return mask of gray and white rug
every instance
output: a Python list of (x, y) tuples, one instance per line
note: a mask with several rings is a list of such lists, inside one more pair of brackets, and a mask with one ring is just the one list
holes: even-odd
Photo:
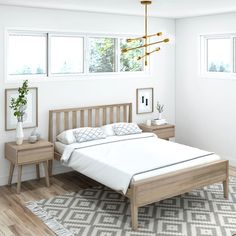
[(94, 236), (130, 236), (139, 235), (152, 236), (156, 235), (161, 236), (230, 236), (236, 233), (236, 177), (232, 177), (230, 183), (230, 189), (229, 200), (223, 199), (223, 188), (221, 184), (217, 184), (193, 191), (189, 193), (140, 208), (139, 211), (139, 232), (132, 231), (130, 225), (131, 220), (130, 216), (129, 201), (118, 193), (108, 189), (94, 189), (96, 188), (82, 190), (77, 193), (71, 193), (64, 195), (38, 201), (27, 203), (27, 207), (36, 215), (43, 220), (46, 225), (59, 236)]

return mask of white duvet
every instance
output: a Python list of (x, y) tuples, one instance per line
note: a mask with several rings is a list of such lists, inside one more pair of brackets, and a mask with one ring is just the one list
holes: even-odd
[(98, 140), (82, 143), (77, 143), (66, 146), (63, 153), (61, 160), (63, 164), (115, 190), (126, 193), (133, 176), (150, 171), (167, 167), (171, 167), (179, 164), (197, 160), (214, 154), (212, 153), (195, 148), (159, 139), (156, 135), (149, 133), (143, 133), (141, 134), (123, 136), (112, 136), (105, 139)]

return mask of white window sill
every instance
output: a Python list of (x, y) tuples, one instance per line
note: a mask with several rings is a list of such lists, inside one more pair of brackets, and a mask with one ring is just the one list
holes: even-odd
[(29, 82), (46, 82), (67, 81), (79, 81), (86, 80), (109, 79), (134, 79), (134, 78), (138, 79), (145, 78), (150, 78), (152, 73), (148, 72), (121, 72), (119, 73), (99, 73), (83, 74), (59, 75), (43, 76), (37, 75), (39, 76), (33, 76), (29, 75), (23, 76), (8, 76), (5, 81), (6, 84), (20, 83), (24, 80), (29, 80)]
[(236, 80), (236, 73), (232, 73), (216, 72), (204, 72), (206, 73), (201, 73), (200, 76), (202, 79), (215, 79), (230, 80)]

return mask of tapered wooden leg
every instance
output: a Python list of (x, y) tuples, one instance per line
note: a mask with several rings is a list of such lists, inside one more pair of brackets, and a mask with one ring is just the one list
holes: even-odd
[(40, 166), (39, 162), (37, 165), (36, 163), (36, 171), (37, 179), (40, 179), (40, 168), (39, 164)]
[(21, 181), (22, 169), (22, 165), (19, 165), (17, 169), (18, 169), (18, 173), (17, 186), (17, 194), (19, 194), (21, 189)]
[(133, 200), (131, 198), (131, 207), (130, 205), (131, 209), (131, 219), (132, 229), (135, 231), (137, 231), (138, 227), (138, 208)]
[(11, 185), (12, 181), (13, 174), (15, 165), (12, 163), (10, 163), (9, 176), (8, 181), (8, 185)]
[(49, 160), (48, 162), (49, 176), (50, 178), (52, 176), (53, 162), (53, 160)]
[(49, 174), (48, 161), (44, 161), (46, 162), (43, 162), (45, 174), (46, 186), (49, 187), (50, 185), (49, 178)]
[(224, 196), (224, 198), (228, 199), (229, 193), (229, 179), (228, 178), (224, 181), (223, 182)]

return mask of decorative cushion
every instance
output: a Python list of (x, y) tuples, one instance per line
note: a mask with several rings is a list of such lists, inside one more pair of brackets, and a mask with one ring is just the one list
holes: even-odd
[(142, 133), (142, 131), (138, 126), (136, 123), (115, 123), (113, 126), (113, 130), (115, 134), (116, 135), (120, 136), (124, 135), (137, 134)]
[(73, 131), (76, 129), (72, 129), (64, 131), (58, 135), (57, 136), (57, 140), (67, 145), (71, 144), (76, 142), (75, 138), (73, 134)]
[(102, 139), (106, 138), (106, 136), (101, 128), (97, 128), (85, 127), (83, 128), (79, 128), (73, 131), (73, 134), (75, 138), (76, 142), (80, 143), (95, 140)]
[(107, 124), (109, 125), (105, 125), (101, 127), (106, 136), (115, 136), (115, 134), (113, 130), (113, 125), (115, 124)]

